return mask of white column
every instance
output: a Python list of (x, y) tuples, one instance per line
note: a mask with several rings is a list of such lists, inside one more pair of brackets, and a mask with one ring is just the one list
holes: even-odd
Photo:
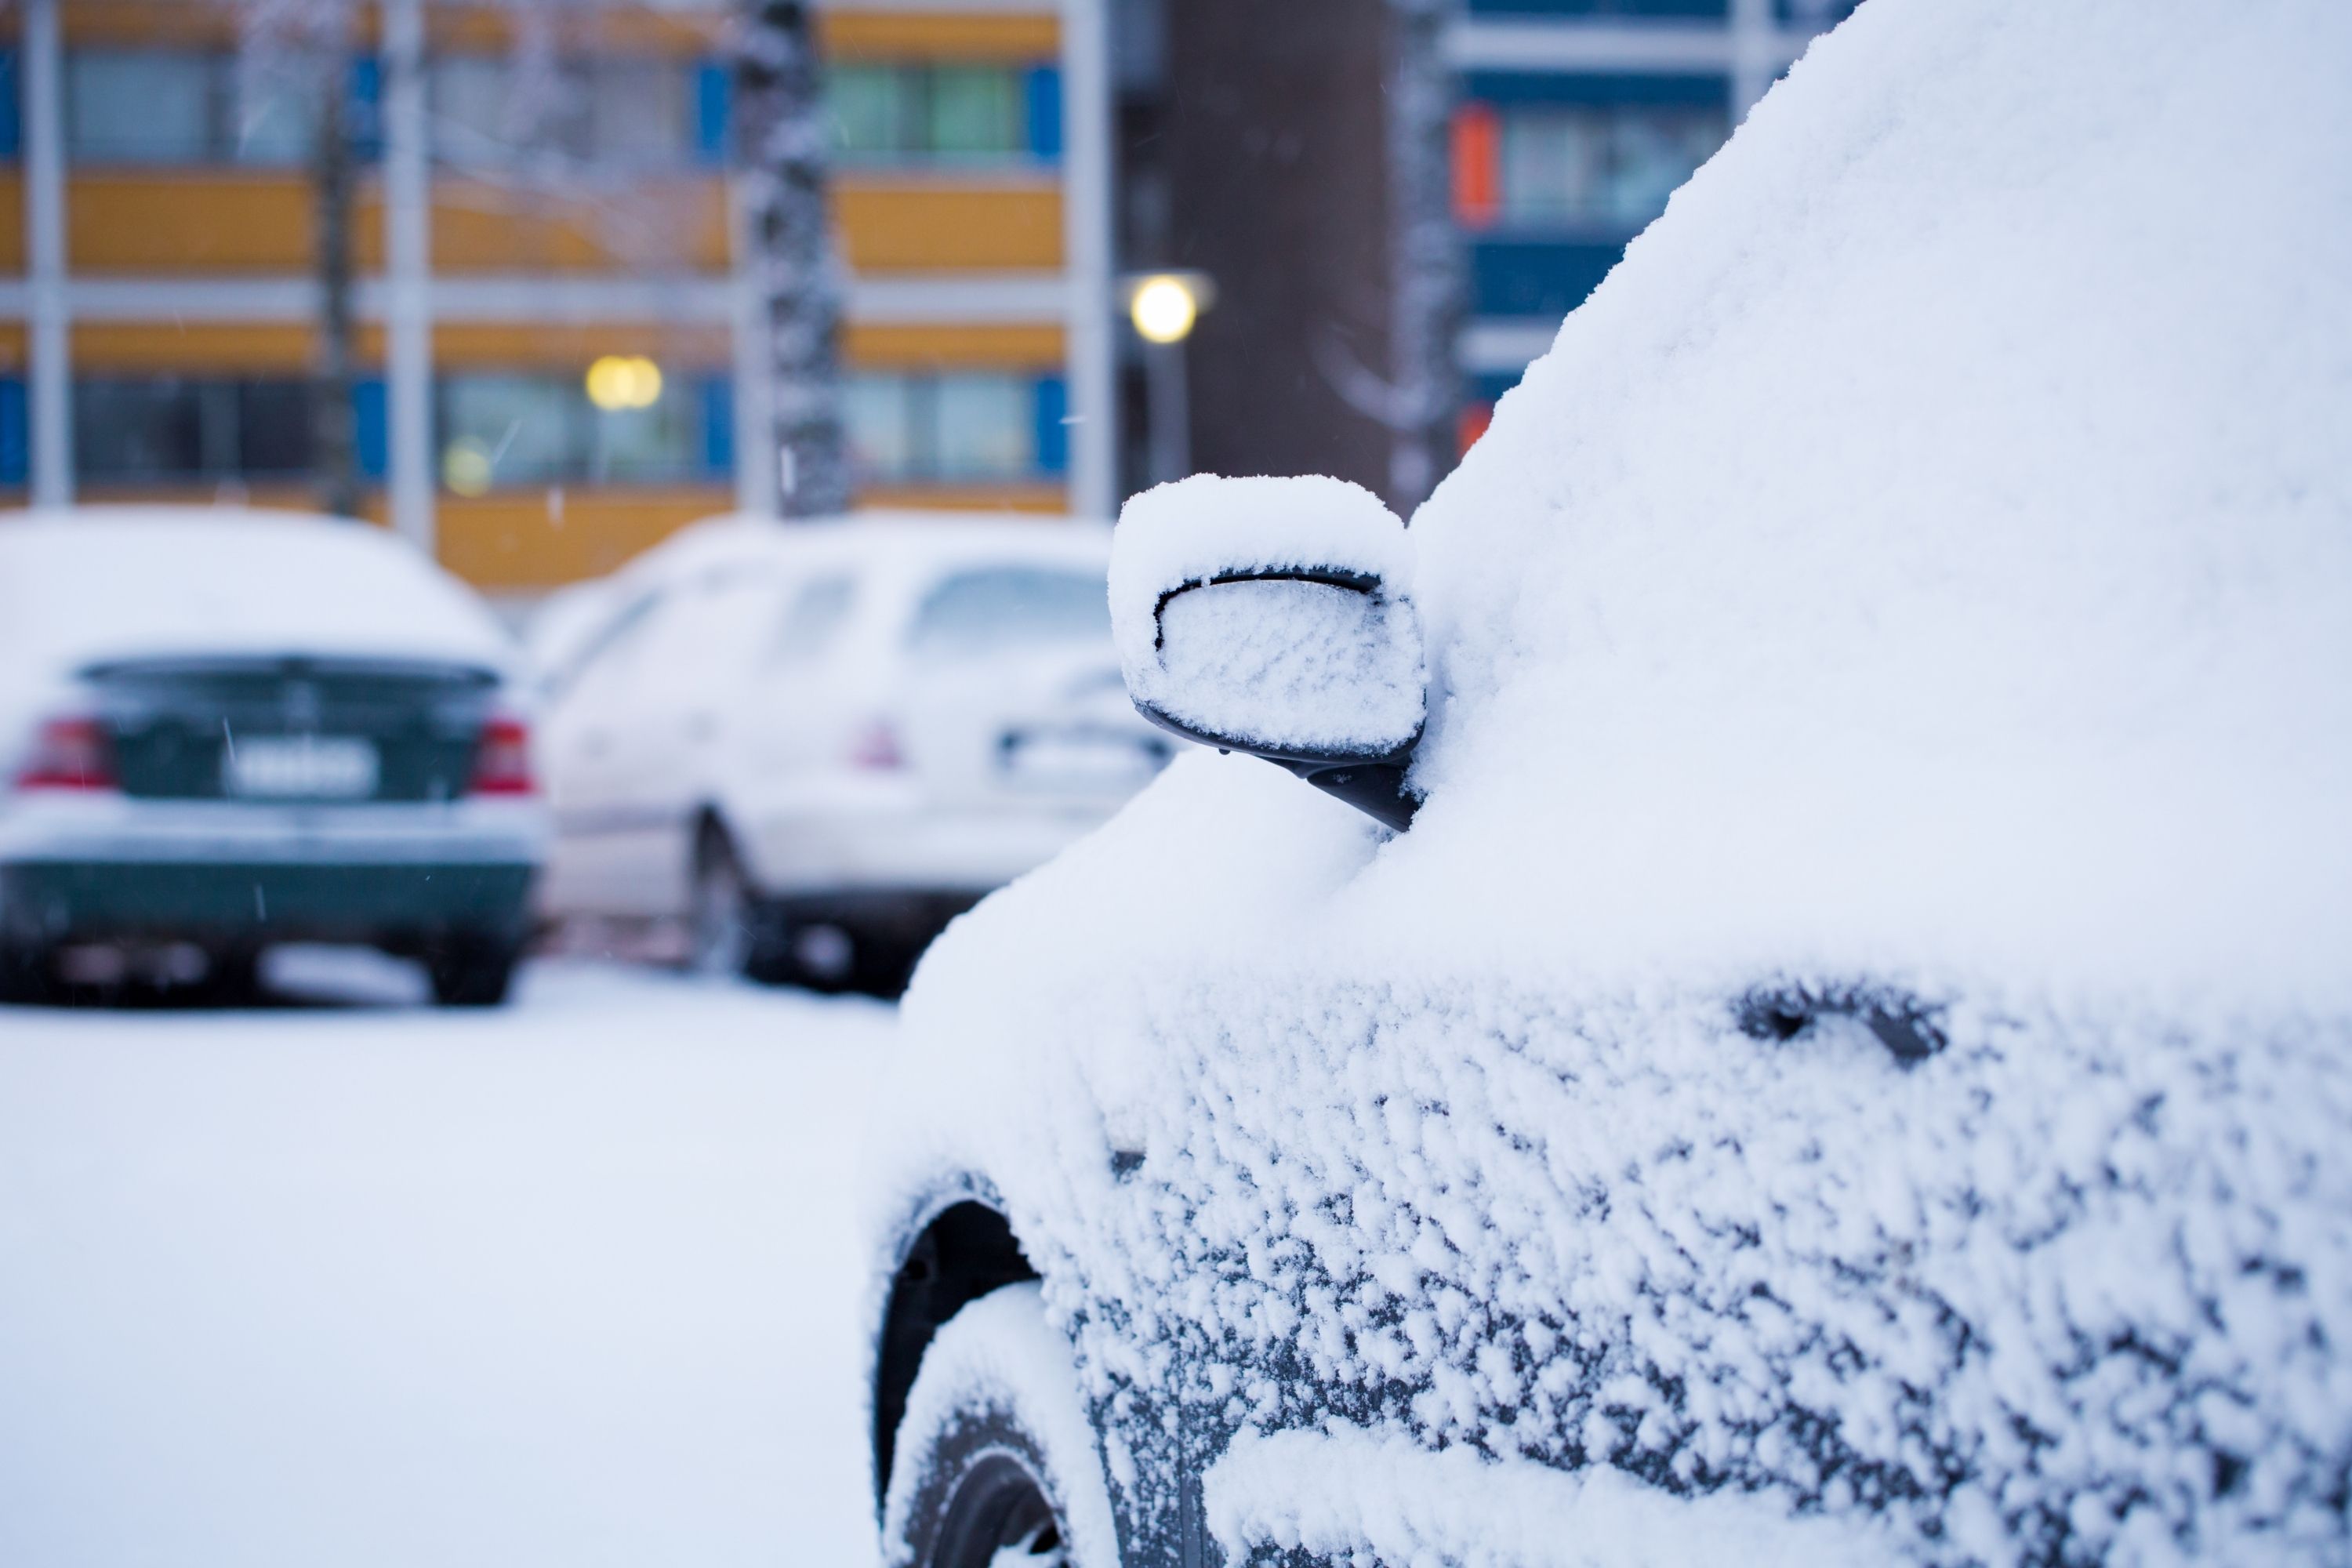
[(1787, 60), (1780, 47), (1773, 15), (1773, 0), (1730, 0), (1732, 121), (1736, 125), (1772, 85)]
[(1073, 510), (1080, 516), (1108, 520), (1116, 513), (1118, 436), (1114, 346), (1110, 75), (1104, 0), (1063, 0), (1061, 10), (1061, 67), (1063, 91), (1063, 174), (1069, 432), (1069, 488)]
[(423, 0), (385, 0), (383, 12), (384, 67), (384, 193), (386, 247), (386, 349), (390, 510), (394, 530), (429, 555), (436, 550), (430, 268), (430, 171), (425, 98)]
[(26, 0), (23, 14), (25, 217), (27, 248), (29, 394), (28, 401), (30, 496), (36, 507), (68, 506), (73, 499), (70, 346), (67, 277), (63, 68), (57, 0)]

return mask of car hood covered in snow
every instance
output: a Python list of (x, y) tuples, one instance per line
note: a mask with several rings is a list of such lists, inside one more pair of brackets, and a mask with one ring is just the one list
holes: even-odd
[[(2321, 0), (2185, 4), (1874, 0), (1798, 64), (1567, 325), (1410, 531), (1433, 681), (1416, 825), (1394, 839), (1262, 763), (1189, 756), (1108, 828), (971, 915), (932, 951), (908, 998), (907, 1099), (928, 1117), (898, 1190), (951, 1168), (983, 1169), (1003, 1192), (1107, 1406), (1156, 1387), (1224, 1432), (1339, 1421), (1559, 1469), (1604, 1462), (1667, 1491), (1747, 1491), (1811, 1519), (1852, 1516), (1901, 1556), (2031, 1562), (2108, 1553), (2256, 1560), (2343, 1550), (2352, 1373), (2332, 1345), (2352, 1326), (2352, 13)], [(1742, 1032), (1738, 1001), (1759, 986), (1899, 991), (1934, 1013), (1944, 1048), (1913, 1067), (1834, 1018), (1782, 1041)], [(1113, 1448), (1113, 1480), (1148, 1518), (1185, 1459)], [(1110, 1151), (1142, 1151), (1141, 1180), (1113, 1178)]]

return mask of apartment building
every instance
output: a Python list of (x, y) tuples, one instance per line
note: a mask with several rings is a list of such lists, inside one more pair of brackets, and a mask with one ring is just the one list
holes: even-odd
[(1465, 384), (1463, 445), (1483, 431), (1495, 402), (1549, 345), (1562, 318), (1582, 301), (1682, 183), (1722, 144), (1736, 123), (1820, 32), (1852, 12), (1857, 0), (1470, 0), (1447, 45), (1462, 95), (1454, 123), (1454, 195), (1457, 218), (1468, 240), (1471, 301), (1458, 355)]
[[(1117, 0), (1122, 250), (1139, 264), (1200, 268), (1215, 282), (1217, 300), (1189, 345), (1189, 439), (1198, 466), (1233, 473), (1328, 471), (1412, 505), (1391, 481), (1396, 394), (1411, 378), (1394, 346), (1396, 278), (1393, 85), (1402, 37), (1389, 0)], [(1858, 0), (1453, 0), (1441, 47), (1455, 94), (1450, 129), (1450, 196), (1465, 272), (1454, 363), (1459, 377), (1458, 450), (1484, 431), (1496, 398), (1515, 384), (1643, 228), (1818, 33), (1851, 15)]]
[[(373, 513), (492, 593), (525, 595), (605, 570), (691, 519), (761, 502), (773, 480), (730, 174), (729, 11), (724, 5), (386, 0), (361, 8), (343, 87), (355, 109), (359, 456)], [(39, 500), (222, 499), (305, 505), (312, 492), (309, 400), (318, 317), (309, 104), (257, 62), (252, 10), (230, 0), (18, 0), (0, 69), (0, 495)], [(835, 140), (835, 224), (848, 277), (845, 397), (862, 505), (1107, 514), (1110, 507), (1110, 282), (1100, 27), (1092, 0), (866, 0), (820, 13)]]

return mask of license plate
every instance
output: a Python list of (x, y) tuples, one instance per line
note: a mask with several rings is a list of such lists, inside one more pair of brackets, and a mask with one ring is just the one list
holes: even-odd
[(1148, 741), (1119, 736), (1046, 734), (1008, 736), (1002, 758), (1005, 773), (1014, 784), (1034, 788), (1098, 790), (1137, 788), (1153, 777), (1165, 759), (1160, 750)]
[(359, 800), (374, 795), (380, 772), (377, 747), (366, 740), (344, 737), (294, 736), (281, 737), (257, 736), (231, 742), (224, 752), (224, 778), (226, 793), (242, 798)]

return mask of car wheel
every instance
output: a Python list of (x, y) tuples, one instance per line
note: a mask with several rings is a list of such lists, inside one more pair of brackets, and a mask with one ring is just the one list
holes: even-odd
[(731, 977), (749, 973), (753, 954), (754, 901), (740, 863), (722, 834), (711, 829), (704, 834), (697, 849), (692, 881), (687, 966), (697, 974)]
[(249, 1007), (261, 999), (261, 952), (255, 948), (231, 948), (207, 952), (205, 971), (194, 991), (197, 998), (205, 1003), (223, 1007)]
[(0, 1003), (43, 1004), (59, 1000), (61, 987), (55, 952), (44, 946), (0, 941)]
[(428, 951), (425, 960), (435, 1002), (442, 1006), (483, 1007), (499, 1005), (506, 1000), (521, 952), (520, 943), (508, 939), (475, 935), (457, 937)]
[(908, 1568), (1117, 1568), (1118, 1549), (1096, 1436), (1078, 1390), (1067, 1341), (1046, 1321), (1037, 1284), (1006, 1286), (967, 1305), (942, 1327), (925, 1353), (898, 1429), (884, 1518), (887, 1556)]

